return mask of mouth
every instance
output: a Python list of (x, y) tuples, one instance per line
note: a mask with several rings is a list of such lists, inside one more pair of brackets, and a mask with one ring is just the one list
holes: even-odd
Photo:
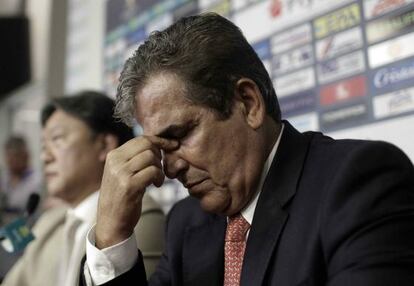
[(197, 185), (201, 184), (202, 183), (208, 179), (203, 179), (201, 180), (189, 183), (188, 182), (184, 183), (183, 182), (184, 187), (190, 190), (191, 189)]
[(187, 188), (189, 195), (198, 199), (202, 199), (208, 192), (210, 189), (211, 185), (209, 185), (208, 180), (209, 179), (205, 179), (185, 184), (183, 185)]
[(57, 173), (51, 172), (46, 172), (45, 175), (44, 175), (47, 180), (49, 180), (49, 179), (54, 177), (58, 174)]

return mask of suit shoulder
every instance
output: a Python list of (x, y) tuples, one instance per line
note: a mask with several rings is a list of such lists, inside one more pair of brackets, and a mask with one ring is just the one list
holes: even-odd
[(56, 207), (45, 211), (45, 212), (41, 214), (34, 226), (33, 228), (33, 232), (37, 235), (41, 235), (49, 232), (50, 231), (55, 229), (57, 225), (59, 225), (63, 223), (64, 222), (67, 209), (66, 207)]

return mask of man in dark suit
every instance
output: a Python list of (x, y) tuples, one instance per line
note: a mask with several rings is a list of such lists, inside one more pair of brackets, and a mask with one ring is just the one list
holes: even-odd
[(87, 253), (84, 284), (93, 285), (147, 285), (141, 256), (131, 235), (141, 207), (141, 199), (148, 184), (161, 185), (165, 176), (178, 179), (189, 189), (190, 197), (177, 204), (170, 213), (166, 230), (166, 249), (157, 270), (149, 279), (149, 285), (244, 285), (248, 286), (265, 285), (288, 286), (295, 285), (358, 285), (362, 286), (395, 285), (414, 285), (414, 171), (412, 163), (400, 150), (386, 143), (350, 140), (334, 140), (317, 132), (299, 133), (286, 121), (282, 121), (278, 102), (270, 79), (261, 61), (235, 25), (215, 13), (181, 19), (166, 30), (152, 34), (125, 64), (118, 89), (116, 114), (127, 122), (134, 117), (143, 127), (144, 135), (133, 139), (109, 154), (102, 183), (97, 223), (89, 238), (88, 247), (111, 257), (119, 257), (123, 253), (122, 259), (96, 260), (92, 251)]

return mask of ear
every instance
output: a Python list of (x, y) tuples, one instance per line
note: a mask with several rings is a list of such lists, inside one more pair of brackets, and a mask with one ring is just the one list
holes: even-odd
[(99, 160), (102, 160), (100, 161), (105, 162), (107, 154), (112, 150), (118, 147), (118, 139), (115, 135), (107, 133), (108, 134), (102, 134), (101, 143), (102, 141), (102, 148), (99, 155)]
[(266, 110), (264, 101), (260, 91), (256, 83), (248, 78), (242, 78), (237, 81), (235, 88), (235, 99), (241, 103), (241, 106), (247, 122), (253, 129), (257, 129), (262, 126), (266, 115)]

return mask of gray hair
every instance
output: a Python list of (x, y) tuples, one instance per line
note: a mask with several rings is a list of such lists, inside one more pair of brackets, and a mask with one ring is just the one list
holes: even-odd
[(199, 15), (182, 18), (165, 30), (153, 32), (145, 42), (139, 46), (132, 57), (127, 60), (121, 73), (117, 93), (115, 112), (115, 116), (129, 125), (133, 124), (135, 115), (136, 102), (135, 98), (137, 93), (145, 84), (150, 77), (163, 72), (168, 72), (179, 76), (186, 85), (185, 97), (193, 103), (202, 105), (212, 109), (223, 119), (228, 118), (231, 114), (235, 84), (241, 77), (246, 77), (252, 80), (257, 84), (265, 103), (267, 113), (278, 123), (281, 119), (281, 114), (277, 97), (270, 78), (263, 64), (238, 27), (224, 17), (214, 13), (206, 13)]

